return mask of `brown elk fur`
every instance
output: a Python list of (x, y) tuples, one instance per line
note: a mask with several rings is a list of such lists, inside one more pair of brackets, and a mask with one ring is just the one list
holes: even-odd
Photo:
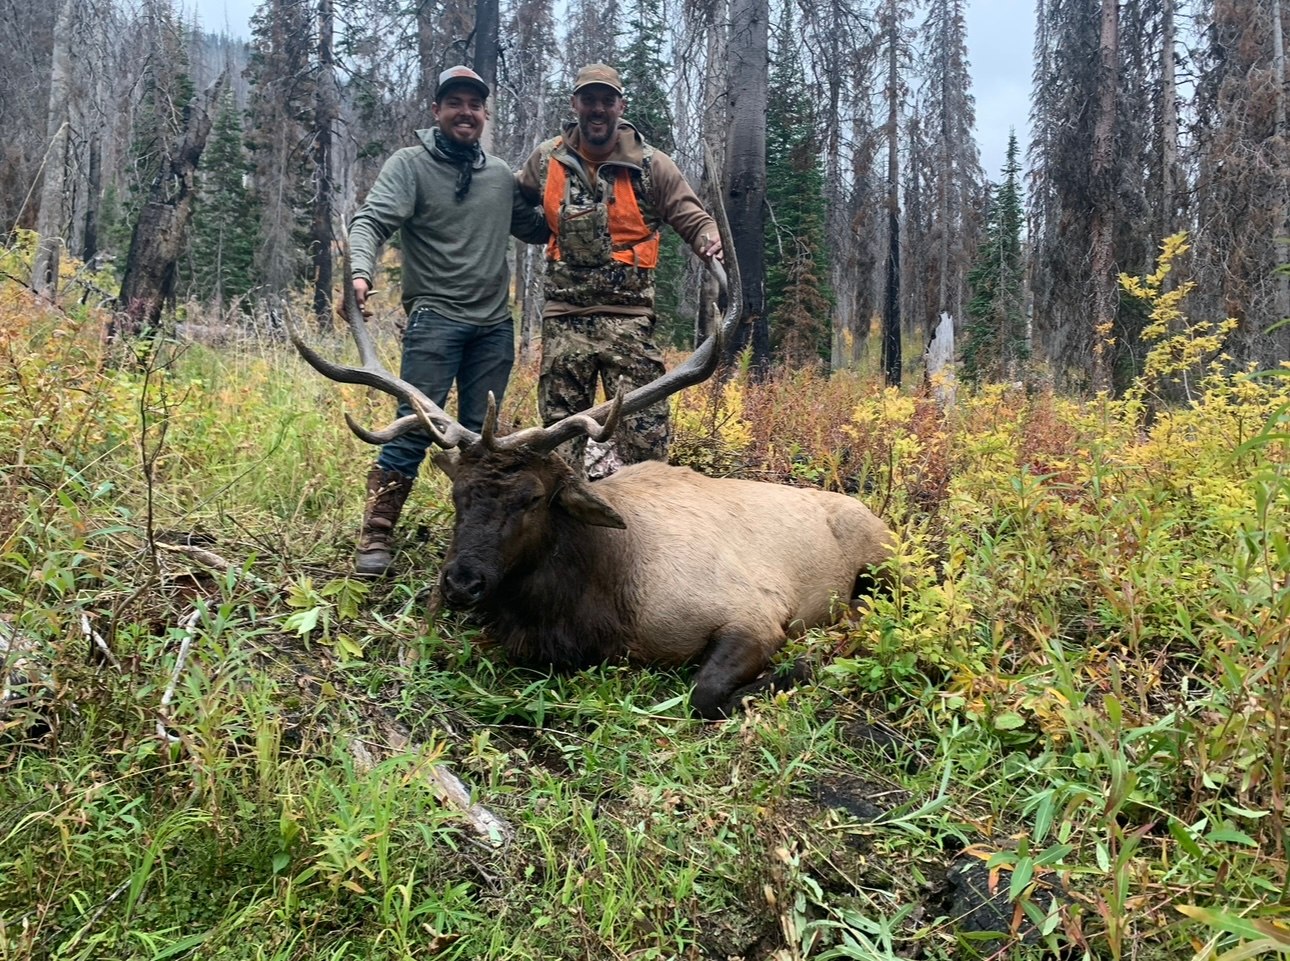
[(490, 451), (477, 444), (435, 455), (436, 462), (452, 477), (456, 516), (453, 541), (441, 569), (439, 590), (449, 605), (481, 614), (488, 634), (517, 662), (568, 670), (619, 659), (673, 665), (701, 660), (691, 704), (703, 717), (721, 717), (769, 666), (772, 657), (792, 634), (833, 621), (841, 603), (853, 600), (861, 580), (892, 555), (891, 530), (859, 501), (846, 495), (742, 480), (712, 478), (657, 462), (637, 464), (593, 484), (580, 479), (558, 455), (519, 450)]

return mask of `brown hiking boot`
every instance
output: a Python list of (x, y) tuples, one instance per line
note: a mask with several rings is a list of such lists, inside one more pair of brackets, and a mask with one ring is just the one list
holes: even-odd
[(395, 471), (388, 471), (374, 465), (367, 474), (367, 503), (355, 561), (356, 574), (379, 577), (387, 572), (392, 563), (392, 540), (393, 532), (414, 480)]

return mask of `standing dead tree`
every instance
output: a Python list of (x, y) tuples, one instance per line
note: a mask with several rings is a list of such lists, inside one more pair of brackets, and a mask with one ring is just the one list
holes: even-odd
[(205, 92), (195, 97), (185, 109), (181, 139), (173, 155), (161, 165), (134, 229), (117, 305), (117, 316), (112, 329), (112, 336), (141, 336), (158, 325), (163, 307), (173, 288), (177, 263), (181, 250), (194, 196), (194, 173), (214, 122), (216, 107), (228, 76), (224, 72)]
[(314, 110), (313, 151), (315, 192), (310, 225), (310, 244), (313, 263), (313, 308), (315, 320), (326, 331), (331, 328), (333, 272), (333, 218), (335, 202), (335, 176), (334, 137), (340, 111), (340, 98), (334, 49), (335, 15), (333, 0), (319, 0), (318, 11), (317, 80), (314, 91)]
[(747, 346), (751, 346), (753, 367), (765, 374), (770, 362), (769, 320), (766, 314), (765, 283), (766, 116), (768, 88), (768, 0), (734, 0), (730, 10), (729, 54), (730, 64), (730, 123), (727, 142), (725, 204), (729, 212), (734, 251), (741, 268), (743, 315), (737, 331), (725, 348), (727, 364)]
[(32, 288), (52, 300), (56, 298), (61, 251), (65, 241), (67, 220), (66, 197), (68, 146), (70, 138), (70, 107), (73, 65), (73, 30), (81, 5), (77, 0), (61, 0), (55, 24), (47, 126), (49, 135), (38, 225), (39, 243), (32, 271)]
[(1091, 256), (1093, 279), (1092, 387), (1098, 391), (1110, 389), (1109, 353), (1116, 301), (1112, 229), (1116, 213), (1115, 192), (1114, 136), (1116, 125), (1116, 94), (1119, 53), (1119, 5), (1117, 0), (1103, 0), (1101, 7), (1099, 57), (1091, 177), (1093, 203)]

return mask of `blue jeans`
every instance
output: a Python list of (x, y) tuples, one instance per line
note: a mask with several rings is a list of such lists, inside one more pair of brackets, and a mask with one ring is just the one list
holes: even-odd
[[(411, 314), (404, 334), (400, 377), (419, 389), (441, 408), (445, 405), (450, 389), (456, 380), (458, 420), (467, 429), (480, 432), (486, 414), (488, 393), (492, 391), (500, 405), (514, 360), (514, 327), (510, 319), (486, 326), (454, 321), (427, 309), (417, 309)], [(377, 462), (380, 467), (414, 478), (432, 441), (427, 433), (418, 430), (409, 432), (382, 446)], [(410, 406), (400, 401), (398, 417), (413, 413)]]

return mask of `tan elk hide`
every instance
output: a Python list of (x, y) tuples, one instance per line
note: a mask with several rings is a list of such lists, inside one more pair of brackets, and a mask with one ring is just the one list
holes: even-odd
[(718, 717), (737, 705), (744, 688), (754, 689), (787, 638), (808, 628), (832, 622), (891, 551), (891, 531), (859, 501), (842, 494), (733, 479), (716, 479), (656, 461), (630, 466), (598, 482), (585, 482), (558, 455), (486, 450), (481, 445), (437, 454), (435, 460), (452, 478), (456, 518), (453, 539), (440, 571), (439, 590), (453, 609), (477, 611), (491, 636), (518, 663), (569, 670), (618, 660), (677, 665), (699, 660), (692, 705), (703, 717)]

